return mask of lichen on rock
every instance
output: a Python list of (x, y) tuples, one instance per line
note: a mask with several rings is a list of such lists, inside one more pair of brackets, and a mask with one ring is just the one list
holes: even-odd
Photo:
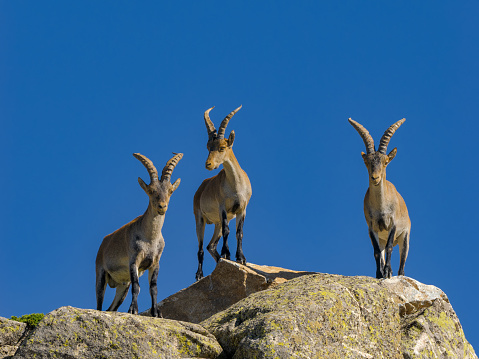
[(10, 320), (6, 318), (0, 317), (0, 358), (10, 357), (15, 353), (17, 349), (21, 339), (26, 329), (27, 325), (23, 323), (16, 321)]
[(227, 355), (233, 359), (250, 358), (407, 358), (451, 358), (478, 359), (472, 347), (466, 340), (458, 319), (444, 293), (438, 288), (420, 283), (410, 278), (400, 277), (384, 280), (367, 277), (349, 277), (325, 274), (316, 274), (304, 276), (254, 294), (206, 320), (200, 323), (215, 335)]
[(102, 312), (94, 310), (87, 310), (70, 307), (62, 307), (48, 314), (31, 334), (23, 342), (13, 358), (53, 357), (64, 358), (160, 358), (216, 358), (221, 354), (222, 350), (215, 338), (203, 328), (196, 324), (179, 322), (165, 319), (143, 317), (124, 313)]
[(201, 323), (215, 335), (227, 354), (234, 358), (329, 358), (342, 357), (401, 358), (399, 351), (400, 334), (399, 329), (400, 318), (394, 302), (385, 288), (381, 288), (377, 282), (365, 277), (347, 277), (318, 274), (298, 278), (264, 291), (256, 293), (232, 306), (227, 310), (212, 317)]

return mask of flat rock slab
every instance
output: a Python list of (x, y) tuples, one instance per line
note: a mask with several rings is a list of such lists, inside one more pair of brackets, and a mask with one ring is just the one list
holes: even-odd
[(223, 351), (216, 339), (201, 326), (196, 324), (179, 322), (165, 319), (143, 317), (124, 313), (102, 312), (94, 310), (87, 310), (70, 307), (62, 307), (48, 314), (21, 344), (14, 358), (89, 358), (102, 359), (113, 358), (117, 359), (148, 358), (218, 358)]
[[(276, 267), (256, 265), (249, 263), (245, 266), (232, 261), (221, 259), (212, 274), (184, 289), (159, 302), (159, 305), (163, 318), (198, 323), (225, 309), (249, 295), (303, 275), (311, 274), (311, 272), (297, 271)], [(150, 316), (149, 310), (140, 315)]]

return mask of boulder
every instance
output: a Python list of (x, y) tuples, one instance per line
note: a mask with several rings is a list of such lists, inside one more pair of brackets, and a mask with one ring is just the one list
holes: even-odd
[(229, 358), (430, 358), (477, 358), (472, 347), (465, 338), (460, 324), (445, 294), (438, 288), (425, 285), (407, 277), (396, 277), (386, 280), (379, 280), (368, 277), (349, 277), (325, 274), (315, 274), (300, 277), (251, 295), (201, 323), (207, 329), (216, 337)]
[[(221, 259), (212, 274), (161, 301), (159, 305), (163, 318), (198, 323), (227, 308), (233, 304), (255, 292), (261, 291), (294, 278), (311, 273), (312, 272), (297, 271), (276, 267), (256, 265), (249, 262), (246, 266), (229, 260)], [(149, 309), (141, 314), (146, 316), (150, 316)]]
[(62, 307), (48, 314), (38, 325), (23, 341), (13, 358), (113, 358), (117, 359), (146, 358), (218, 358), (223, 351), (214, 337), (199, 325), (156, 318), (151, 318), (123, 313), (107, 312), (79, 309), (71, 307)]
[(0, 359), (7, 358), (13, 355), (16, 351), (20, 343), (20, 341), (27, 327), (27, 324), (16, 321), (10, 320), (6, 318), (0, 317)]

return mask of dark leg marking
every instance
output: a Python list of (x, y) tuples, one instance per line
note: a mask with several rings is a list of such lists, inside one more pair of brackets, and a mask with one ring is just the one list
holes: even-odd
[(134, 263), (130, 265), (130, 279), (132, 287), (132, 300), (128, 313), (133, 314), (138, 314), (138, 308), (137, 299), (140, 291), (139, 280), (137, 272), (137, 268), (136, 268)]
[(204, 256), (204, 252), (201, 244), (201, 247), (198, 252), (197, 257), (198, 255), (198, 268), (196, 274), (196, 281), (197, 281), (202, 278), (203, 278), (203, 273), (202, 268)]
[(199, 243), (198, 244), (198, 251), (197, 255), (198, 261), (198, 268), (196, 274), (196, 281), (197, 281), (202, 278), (203, 278), (203, 273), (202, 269), (204, 257), (203, 243), (203, 239), (205, 226), (204, 220), (201, 216), (197, 222), (197, 234)]
[(157, 267), (153, 269), (153, 272), (151, 276), (150, 285), (150, 293), (152, 302), (152, 306), (150, 312), (152, 317), (159, 317), (158, 305), (157, 300), (157, 281), (159, 270), (158, 266)]
[(402, 251), (400, 255), (400, 264), (398, 272), (398, 275), (400, 275), (404, 276), (404, 272), (405, 264), (409, 248), (409, 233), (406, 233), (404, 239)]
[(104, 295), (106, 287), (106, 274), (103, 268), (99, 268), (98, 270), (97, 268), (96, 288), (97, 306), (97, 310), (101, 311), (102, 309), (102, 304), (104, 299)]
[(376, 272), (376, 278), (379, 279), (383, 277), (382, 272), (381, 264), (380, 261), (381, 253), (378, 242), (377, 243), (376, 237), (373, 231), (371, 230), (370, 229), (369, 233), (372, 245), (373, 245), (374, 251), (374, 255), (376, 262), (377, 269)]
[(390, 278), (392, 277), (391, 258), (393, 248), (393, 244), (396, 232), (396, 226), (393, 226), (390, 230), (386, 247), (386, 260), (385, 265), (384, 274), (383, 278)]
[(242, 250), (243, 230), (244, 220), (244, 216), (242, 216), (239, 220), (237, 226), (236, 239), (237, 237), (237, 244), (236, 261), (241, 264), (246, 265), (246, 260)]
[(228, 237), (230, 232), (227, 219), (227, 214), (224, 210), (222, 213), (222, 228), (223, 242), (223, 246), (221, 252), (221, 257), (229, 260), (230, 258), (230, 253), (228, 245)]

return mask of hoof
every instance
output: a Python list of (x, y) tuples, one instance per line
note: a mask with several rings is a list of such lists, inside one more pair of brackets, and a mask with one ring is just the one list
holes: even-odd
[(390, 268), (385, 268), (385, 269), (384, 273), (383, 278), (386, 279), (392, 278), (393, 274), (392, 269)]
[(152, 308), (151, 307), (150, 312), (151, 317), (162, 318), (161, 313), (157, 308)]
[(138, 314), (138, 308), (136, 307), (137, 308), (130, 306), (129, 310), (128, 311), (129, 314)]
[(243, 256), (242, 258), (238, 258), (237, 257), (236, 262), (243, 265), (246, 265), (246, 260)]

